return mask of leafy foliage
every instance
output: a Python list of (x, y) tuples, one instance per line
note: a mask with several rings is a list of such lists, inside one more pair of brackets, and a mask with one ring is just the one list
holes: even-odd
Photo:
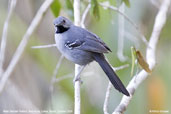
[(123, 0), (121, 1), (125, 3), (127, 7), (130, 7), (130, 3), (129, 0)]
[(70, 15), (70, 18), (74, 18), (74, 11), (73, 4), (73, 0), (65, 0), (64, 4), (65, 2), (66, 11), (69, 17)]
[(140, 51), (135, 49), (135, 47), (131, 47), (132, 63), (131, 74), (132, 77), (133, 73), (133, 72), (135, 64), (135, 60), (137, 59), (139, 64), (140, 64), (140, 65), (146, 72), (150, 73), (153, 72), (149, 69), (149, 65), (148, 64), (143, 57)]
[(98, 2), (97, 0), (91, 0), (91, 10), (96, 19), (99, 20), (100, 18), (100, 14)]
[(138, 62), (141, 66), (146, 72), (151, 73), (152, 72), (149, 68), (149, 66), (147, 62), (145, 61), (140, 51), (137, 50), (136, 53)]
[(60, 13), (61, 5), (59, 1), (60, 0), (54, 0), (50, 7), (51, 10), (55, 17), (58, 17), (59, 13)]
[(66, 5), (68, 9), (73, 11), (73, 1), (69, 0), (65, 0), (66, 4)]

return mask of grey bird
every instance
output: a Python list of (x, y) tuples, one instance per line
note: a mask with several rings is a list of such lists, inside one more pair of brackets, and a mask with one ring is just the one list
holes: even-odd
[(54, 20), (55, 32), (55, 39), (57, 46), (58, 50), (69, 60), (77, 64), (84, 66), (88, 64), (93, 61), (99, 62), (98, 63), (106, 74), (113, 85), (119, 92), (121, 92), (127, 96), (129, 96), (129, 93), (125, 87), (112, 68), (106, 60), (103, 53), (106, 53), (111, 52), (110, 48), (96, 35), (94, 33), (90, 32), (87, 30), (80, 27), (76, 26), (68, 19), (62, 16), (60, 16)]

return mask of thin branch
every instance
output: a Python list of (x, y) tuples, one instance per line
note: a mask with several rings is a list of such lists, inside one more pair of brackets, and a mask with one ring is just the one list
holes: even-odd
[(81, 27), (86, 28), (84, 23), (85, 23), (86, 18), (89, 11), (91, 7), (91, 0), (89, 0), (89, 3), (84, 12), (82, 16), (81, 23)]
[[(81, 99), (80, 88), (81, 80), (77, 80), (76, 82), (75, 80), (74, 87), (75, 87), (74, 90), (74, 97), (75, 101), (74, 108), (74, 114), (80, 114), (81, 112)], [(73, 3), (74, 9), (74, 21), (75, 25), (80, 26), (80, 0), (74, 0), (74, 5)], [(75, 77), (78, 76), (81, 66), (76, 64), (75, 65)]]
[[(103, 107), (104, 114), (109, 114), (108, 111), (108, 107), (110, 94), (112, 86), (113, 85), (109, 82), (106, 92), (106, 94)], [(113, 67), (114, 71), (122, 70), (123, 69), (129, 67), (129, 64), (125, 64), (127, 65), (123, 65), (119, 67)]]
[[(71, 73), (57, 78), (54, 80), (54, 83), (57, 83), (64, 80), (69, 78), (73, 78), (73, 75), (75, 74)], [(82, 77), (88, 77), (94, 75), (94, 72), (84, 72), (83, 74), (82, 72)]]
[(35, 46), (33, 46), (30, 48), (36, 49), (43, 48), (47, 48), (56, 47), (56, 44), (50, 44), (48, 45)]
[(139, 34), (141, 38), (141, 39), (148, 47), (148, 42), (145, 37), (141, 32), (138, 26), (125, 14), (117, 8), (108, 4), (100, 3), (99, 3), (102, 7), (107, 8), (108, 8), (117, 12), (123, 16), (124, 16), (127, 21), (132, 25), (134, 26), (132, 27), (136, 27), (135, 28)]
[(109, 81), (108, 86), (106, 92), (106, 94), (103, 107), (104, 114), (109, 114), (108, 111), (108, 107), (110, 94), (112, 87), (111, 81), (110, 83)]
[(53, 86), (56, 81), (56, 76), (58, 73), (58, 71), (61, 65), (62, 61), (64, 58), (64, 56), (62, 54), (58, 61), (58, 63), (57, 63), (53, 73), (51, 81), (50, 89), (51, 95), (53, 92)]
[[(155, 57), (156, 52), (156, 48), (159, 38), (160, 33), (166, 22), (167, 14), (170, 4), (171, 1), (169, 0), (163, 0), (162, 4), (155, 19), (155, 21), (151, 37), (150, 36), (149, 46), (147, 46), (146, 57), (146, 59), (148, 63), (151, 70), (155, 67), (156, 61), (156, 55)], [(148, 73), (143, 70), (138, 74), (138, 75), (133, 77), (133, 78), (129, 83), (127, 87), (127, 89), (129, 92), (131, 96), (130, 97), (124, 96), (123, 97), (120, 103), (117, 107), (113, 113), (114, 114), (119, 114), (123, 113), (126, 109), (132, 98), (132, 94), (133, 95), (135, 91), (142, 82), (147, 78), (148, 74)]]
[(42, 18), (53, 1), (54, 0), (46, 0), (42, 5), (39, 10), (38, 10), (36, 15), (32, 21), (29, 27), (23, 37), (22, 40), (19, 45), (10, 63), (7, 68), (7, 69), (4, 73), (2, 78), (0, 82), (0, 91), (1, 93), (7, 81), (15, 67), (19, 60), (21, 56), (24, 51), (25, 48), (32, 33), (33, 33), (40, 23), (42, 19)]
[(57, 83), (66, 79), (71, 78), (73, 77), (73, 73), (72, 73), (65, 75), (55, 79), (54, 82), (55, 83)]
[(128, 65), (130, 64), (126, 64), (118, 67), (113, 67), (113, 70), (116, 71), (124, 69), (130, 66)]
[[(118, 26), (119, 24), (118, 29), (118, 42), (117, 55), (119, 59), (119, 60), (123, 62), (127, 60), (127, 58), (128, 57), (124, 56), (124, 40), (125, 36), (124, 38), (125, 30), (125, 25), (124, 27), (125, 23), (125, 20), (123, 16), (119, 15), (118, 16)], [(125, 3), (122, 3), (119, 8), (119, 10), (123, 12), (124, 14), (125, 10)]]
[(49, 89), (51, 97), (51, 107), (53, 110), (53, 106), (52, 101), (54, 88), (54, 84), (56, 81), (56, 76), (58, 73), (58, 71), (61, 65), (62, 61), (64, 58), (64, 57), (65, 56), (61, 55), (55, 68), (52, 76), (50, 85)]
[[(73, 73), (69, 73), (69, 74), (59, 77), (55, 79), (54, 79), (53, 83), (59, 83), (59, 82), (69, 78), (73, 78), (74, 73), (73, 75)], [(82, 75), (82, 77), (88, 77), (94, 75), (94, 72), (84, 72)]]
[(5, 21), (3, 29), (2, 37), (1, 41), (0, 56), (0, 77), (3, 75), (1, 75), (3, 72), (3, 66), (5, 54), (5, 52), (7, 40), (8, 27), (9, 21), (13, 12), (14, 9), (16, 5), (17, 0), (9, 0), (9, 4), (8, 11), (9, 9), (8, 13), (7, 18)]

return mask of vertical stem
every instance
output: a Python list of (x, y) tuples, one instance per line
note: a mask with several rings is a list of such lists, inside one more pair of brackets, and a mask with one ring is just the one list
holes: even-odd
[(74, 0), (74, 21), (75, 25), (80, 26), (80, 0)]
[(5, 60), (5, 52), (7, 40), (8, 27), (10, 18), (11, 18), (11, 16), (16, 5), (17, 0), (9, 0), (9, 4), (8, 11), (9, 9), (8, 13), (7, 18), (5, 21), (3, 29), (2, 37), (1, 41), (0, 54), (0, 78), (2, 76), (3, 72), (3, 64)]
[[(80, 87), (81, 83), (79, 79), (77, 82), (76, 80), (74, 85), (75, 87), (75, 93), (74, 91), (75, 97), (74, 95), (75, 101), (74, 114), (80, 114), (81, 112), (81, 100)], [(76, 64), (75, 67), (75, 75), (76, 77), (79, 73), (81, 67), (79, 67), (81, 66)]]
[[(123, 62), (126, 61), (127, 58), (125, 57), (123, 53), (124, 47), (124, 36), (125, 32), (124, 28), (125, 28), (124, 24), (125, 20), (123, 16), (122, 15), (118, 15), (118, 26), (119, 24), (118, 28), (119, 26), (118, 33), (118, 50), (117, 52), (118, 58), (121, 59), (119, 60)], [(125, 9), (125, 5), (126, 4), (122, 3), (119, 8), (119, 10), (123, 12), (124, 14)]]
[[(77, 82), (76, 80), (74, 84), (75, 88), (75, 93), (74, 91), (75, 97), (74, 95), (75, 100), (74, 113), (75, 114), (80, 114), (81, 110), (81, 101), (80, 88), (80, 84), (81, 84), (80, 80), (77, 80)], [(74, 19), (75, 25), (80, 26), (80, 0), (74, 0)], [(75, 77), (78, 75), (81, 67), (80, 65), (75, 64)]]
[(104, 103), (103, 108), (104, 114), (109, 114), (108, 111), (109, 99), (112, 86), (111, 82), (109, 82), (106, 92), (105, 100)]

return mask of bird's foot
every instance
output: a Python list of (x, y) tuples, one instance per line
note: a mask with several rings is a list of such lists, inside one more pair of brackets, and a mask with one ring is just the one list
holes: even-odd
[(80, 81), (82, 85), (83, 82), (80, 77), (77, 77), (73, 79), (73, 83), (77, 82), (75, 81)]

